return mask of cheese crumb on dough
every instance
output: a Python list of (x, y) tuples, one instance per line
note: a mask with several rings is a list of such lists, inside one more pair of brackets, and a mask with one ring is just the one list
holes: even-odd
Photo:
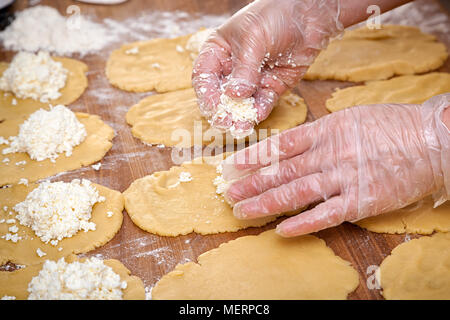
[(96, 224), (90, 221), (93, 206), (97, 203), (105, 201), (105, 198), (99, 195), (96, 189), (89, 180), (84, 179), (81, 181), (75, 178), (71, 183), (59, 182), (44, 182), (28, 194), (25, 200), (15, 205), (14, 210), (18, 213), (16, 217), (20, 224), (31, 228), (40, 239), (45, 243), (49, 242), (55, 246), (64, 238), (70, 238), (82, 229), (85, 232), (96, 229)]
[(45, 103), (51, 100), (58, 99), (62, 94), (58, 91), (65, 86), (67, 78), (68, 70), (63, 67), (61, 63), (53, 60), (47, 52), (41, 51), (36, 54), (22, 51), (17, 54), (13, 59), (11, 63), (0, 79), (0, 90), (13, 92), (16, 97), (24, 99), (29, 98)]
[[(213, 118), (213, 121), (220, 119), (224, 119), (227, 115), (231, 115), (233, 123), (240, 122), (244, 122), (257, 123), (257, 110), (254, 105), (255, 105), (255, 100), (253, 97), (241, 99), (234, 99), (223, 93), (221, 94), (219, 104), (218, 104), (216, 113)], [(240, 130), (233, 125), (230, 129), (230, 133), (235, 137), (239, 139), (245, 137), (249, 135), (253, 132), (253, 128), (249, 132)]]
[(128, 55), (137, 55), (139, 53), (139, 49), (138, 47), (134, 47), (132, 48), (127, 50), (124, 52)]
[(42, 256), (48, 255), (46, 253), (39, 248), (36, 250), (36, 254), (40, 257), (44, 257)]
[(127, 286), (127, 281), (121, 281), (120, 276), (114, 272), (112, 268), (104, 264), (102, 260), (93, 257), (82, 262), (77, 261), (70, 263), (65, 262), (64, 257), (57, 261), (46, 260), (39, 274), (32, 279), (28, 285), (28, 300), (119, 300), (123, 299), (123, 291)]
[(193, 179), (190, 173), (188, 172), (181, 172), (179, 176), (179, 182), (188, 182), (193, 180)]
[(2, 297), (1, 300), (16, 300), (16, 297), (14, 296), (10, 296), (6, 295)]
[(75, 114), (63, 105), (59, 105), (48, 111), (41, 109), (33, 113), (20, 127), (18, 136), (10, 137), (11, 142), (9, 147), (3, 150), (3, 154), (19, 152), (27, 152), (32, 159), (39, 161), (49, 159), (54, 162), (60, 153), (64, 153), (68, 158), (72, 153), (73, 148), (83, 142), (87, 135), (86, 129), (83, 124), (79, 122)]
[(101, 165), (101, 163), (96, 163), (98, 164), (91, 165), (92, 168), (97, 171), (100, 169)]

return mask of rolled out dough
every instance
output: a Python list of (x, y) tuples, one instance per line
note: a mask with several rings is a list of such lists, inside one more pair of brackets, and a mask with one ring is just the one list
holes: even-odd
[[(277, 217), (268, 217), (252, 220), (239, 220), (234, 217), (232, 209), (222, 196), (216, 194), (216, 187), (212, 181), (219, 175), (216, 171), (216, 167), (224, 157), (220, 156), (199, 158), (191, 162), (172, 167), (169, 171), (161, 171), (134, 181), (124, 193), (126, 211), (137, 226), (146, 231), (163, 236), (174, 236), (183, 235), (193, 232), (201, 234), (210, 234), (237, 231), (244, 228), (261, 226), (275, 220)], [(180, 172), (189, 172), (192, 178), (190, 182), (179, 182)]]
[(331, 112), (335, 112), (351, 106), (384, 103), (403, 103), (420, 104), (434, 96), (445, 93), (450, 92), (450, 73), (438, 73), (436, 72), (423, 75), (409, 75), (396, 77), (388, 80), (371, 81), (361, 86), (355, 86), (335, 91), (330, 99), (326, 100), (326, 107)]
[[(183, 36), (171, 39), (156, 39), (126, 44), (120, 48), (112, 52), (107, 62), (106, 71), (106, 75), (111, 84), (123, 90), (135, 92), (143, 92), (154, 90), (158, 92), (167, 92), (191, 87), (191, 77), (193, 66), (193, 61), (190, 56), (190, 52), (185, 49), (187, 42), (192, 35)], [(127, 53), (127, 51), (137, 47), (137, 53)]]
[[(58, 99), (50, 101), (51, 106), (60, 104), (65, 105), (69, 105), (78, 99), (84, 92), (88, 85), (88, 81), (85, 74), (88, 69), (87, 65), (79, 61), (73, 59), (56, 57), (52, 57), (52, 59), (62, 63), (64, 68), (69, 71), (65, 87), (61, 89), (61, 95)], [(32, 113), (42, 108), (49, 110), (49, 104), (44, 103), (31, 99), (20, 99), (15, 97), (13, 93), (8, 93), (0, 90), (0, 120), (19, 119), (17, 118), (25, 119)], [(7, 68), (9, 64), (0, 61), (0, 77)], [(18, 102), (15, 106), (13, 103), (13, 98)]]
[[(11, 184), (18, 183), (21, 178), (26, 178), (31, 182), (54, 175), (58, 173), (76, 169), (92, 164), (102, 159), (112, 146), (111, 140), (114, 138), (114, 130), (102, 121), (99, 116), (82, 113), (76, 113), (78, 120), (85, 126), (87, 133), (86, 139), (79, 145), (74, 147), (72, 155), (68, 157), (61, 153), (54, 163), (47, 159), (43, 161), (36, 161), (31, 159), (27, 153), (16, 153), (3, 155), (2, 151), (8, 145), (0, 145), (0, 186)], [(7, 138), (18, 134), (20, 124), (23, 123), (24, 119), (19, 118), (7, 120), (0, 124), (0, 136)], [(16, 165), (17, 162), (26, 161), (24, 165)], [(6, 163), (2, 162), (6, 158), (10, 160)]]
[[(0, 272), (0, 298), (6, 295), (16, 297), (17, 300), (26, 300), (29, 294), (27, 291), (29, 283), (33, 277), (37, 276), (42, 268), (43, 262), (22, 269), (11, 272)], [(104, 260), (104, 264), (112, 268), (114, 272), (120, 276), (121, 280), (127, 282), (127, 288), (123, 290), (123, 300), (145, 300), (145, 289), (142, 280), (135, 276), (130, 276), (131, 273), (120, 261), (113, 259)], [(83, 261), (86, 259), (79, 259), (74, 255), (70, 255), (64, 258), (67, 263), (71, 263), (77, 261)]]
[[(131, 108), (126, 117), (127, 121), (132, 127), (132, 134), (144, 142), (152, 144), (163, 144), (167, 146), (175, 146), (188, 148), (198, 144), (206, 145), (210, 144), (217, 145), (229, 144), (237, 141), (230, 135), (225, 136), (211, 127), (207, 121), (201, 114), (198, 108), (196, 94), (192, 88), (147, 97)], [(288, 91), (279, 100), (268, 118), (254, 128), (258, 134), (260, 129), (267, 129), (267, 136), (271, 136), (271, 130), (276, 129), (280, 132), (304, 123), (307, 115), (307, 107), (303, 99)], [(198, 124), (200, 134), (194, 135), (194, 123)], [(265, 138), (263, 133), (259, 139)]]
[(320, 53), (305, 75), (305, 80), (327, 79), (358, 82), (362, 81), (387, 79), (396, 75), (408, 75), (427, 72), (439, 68), (447, 58), (448, 54), (445, 45), (436, 41), (436, 36), (422, 33), (418, 28), (408, 26), (392, 25), (385, 25), (378, 29), (361, 28), (346, 31), (342, 39), (333, 40), (326, 49)]
[(439, 233), (429, 237), (422, 237), (418, 239), (411, 240), (396, 247), (386, 259), (381, 264), (377, 274), (380, 283), (383, 290), (382, 294), (386, 299), (393, 300), (450, 300), (450, 233)]
[[(28, 265), (44, 262), (46, 259), (55, 260), (70, 254), (84, 253), (92, 250), (105, 244), (111, 240), (119, 230), (122, 224), (123, 218), (124, 199), (121, 193), (97, 184), (92, 185), (99, 191), (99, 195), (106, 197), (105, 201), (94, 205), (90, 221), (96, 223), (96, 230), (86, 232), (80, 231), (71, 238), (65, 238), (59, 242), (57, 246), (46, 244), (37, 236), (31, 228), (19, 224), (17, 219), (15, 224), (20, 230), (16, 233), (23, 238), (16, 243), (0, 238), (0, 265), (10, 262)], [(26, 199), (27, 194), (37, 187), (37, 184), (30, 184), (29, 186), (17, 185), (8, 188), (0, 189), (0, 220), (14, 218), (16, 213), (12, 208), (18, 203)], [(13, 224), (0, 223), (0, 235), (8, 234), (8, 229)], [(35, 251), (39, 248), (47, 254), (40, 258)], [(108, 210), (114, 213), (110, 218), (107, 214)], [(6, 213), (2, 208), (5, 206), (9, 207)], [(8, 213), (13, 211), (13, 216)], [(57, 248), (62, 248), (61, 252)]]
[(433, 208), (433, 201), (431, 197), (428, 197), (414, 204), (402, 209), (376, 216), (367, 218), (354, 223), (357, 225), (370, 231), (380, 233), (398, 234), (405, 233), (430, 234), (436, 231), (441, 232), (450, 232), (450, 200), (434, 209)]
[(327, 247), (324, 241), (316, 237), (308, 235), (289, 239), (278, 236), (272, 229), (257, 236), (245, 236), (221, 245), (217, 248), (204, 253), (198, 257), (198, 263), (191, 262), (177, 265), (175, 270), (162, 277), (152, 290), (152, 298), (157, 300), (162, 299), (190, 300), (195, 299), (235, 299), (239, 300), (244, 299), (254, 300), (261, 299), (346, 299), (348, 294), (355, 290), (359, 283), (359, 277), (357, 271), (346, 261), (335, 255), (331, 249)]

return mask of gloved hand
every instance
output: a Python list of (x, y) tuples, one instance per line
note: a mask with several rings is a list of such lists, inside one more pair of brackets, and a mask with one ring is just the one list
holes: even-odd
[(450, 130), (442, 121), (443, 110), (450, 106), (450, 92), (433, 98), (420, 105), (396, 105), (392, 104), (360, 106), (347, 109), (326, 116), (314, 122), (297, 127), (262, 141), (227, 158), (222, 164), (224, 180), (239, 179), (230, 185), (225, 194), (226, 199), (234, 205), (234, 215), (241, 219), (250, 219), (288, 212), (324, 200), (312, 209), (285, 220), (276, 227), (280, 235), (288, 237), (310, 233), (341, 224), (345, 221), (354, 221), (404, 207), (430, 194), (434, 193), (436, 206), (450, 198)]
[[(344, 29), (339, 21), (339, 0), (257, 0), (239, 11), (223, 25), (215, 31), (204, 45), (195, 63), (192, 78), (194, 87), (198, 97), (200, 110), (205, 117), (212, 119), (216, 112), (220, 97), (223, 92), (231, 98), (240, 99), (254, 97), (258, 123), (267, 118), (280, 95), (286, 90), (296, 85), (320, 51), (327, 46), (329, 38), (338, 34)], [(230, 113), (226, 117), (214, 119), (211, 123), (214, 127), (225, 130), (233, 126), (243, 132), (250, 132), (255, 123), (243, 122), (233, 123)]]

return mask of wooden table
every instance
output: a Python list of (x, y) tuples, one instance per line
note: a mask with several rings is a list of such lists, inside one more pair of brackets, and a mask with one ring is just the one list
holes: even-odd
[[(119, 45), (118, 44), (100, 53), (81, 58), (89, 67), (89, 87), (82, 97), (69, 107), (73, 110), (97, 114), (115, 129), (117, 135), (113, 141), (113, 147), (103, 160), (100, 171), (96, 171), (90, 167), (59, 175), (57, 179), (68, 181), (74, 178), (87, 178), (95, 182), (123, 192), (135, 180), (157, 171), (168, 170), (172, 165), (170, 148), (162, 149), (145, 145), (131, 135), (131, 131), (125, 120), (125, 114), (130, 107), (144, 97), (153, 93), (137, 94), (129, 93), (113, 88), (106, 79), (104, 69), (110, 51)], [(124, 222), (120, 231), (111, 242), (87, 255), (98, 255), (102, 257), (119, 259), (131, 270), (132, 274), (142, 278), (146, 287), (150, 288), (165, 274), (173, 269), (178, 264), (189, 260), (196, 261), (197, 256), (230, 240), (246, 235), (259, 233), (264, 230), (274, 228), (278, 221), (261, 228), (252, 228), (238, 232), (204, 236), (193, 233), (185, 236), (173, 237), (162, 237), (150, 234), (136, 227), (124, 211)], [(315, 235), (325, 240), (335, 253), (352, 264), (360, 273), (360, 286), (349, 295), (349, 299), (383, 299), (378, 290), (367, 288), (366, 281), (374, 272), (367, 272), (369, 266), (378, 265), (396, 246), (405, 241), (405, 235), (392, 235), (372, 233), (349, 223), (319, 232)], [(122, 5), (110, 6), (87, 5), (76, 1), (64, 0), (57, 1), (43, 0), (39, 4), (54, 6), (64, 15), (69, 5), (79, 5), (82, 14), (94, 15), (95, 21), (109, 18), (120, 21), (156, 10), (172, 11), (181, 10), (193, 14), (231, 14), (246, 4), (246, 1), (232, 0), (173, 0), (169, 1), (159, 0), (148, 1), (132, 0)], [(423, 27), (424, 31), (434, 33), (450, 48), (450, 42), (448, 28), (450, 24), (448, 17), (442, 14), (442, 9), (436, 1), (418, 1), (411, 6), (415, 14), (406, 15), (401, 11), (396, 15), (394, 11), (387, 20), (391, 22), (401, 22)], [(334, 81), (301, 82), (297, 90), (306, 101), (309, 109), (308, 121), (312, 121), (327, 114), (324, 103), (336, 87), (342, 88), (353, 84)], [(0, 49), (0, 60), (10, 60), (14, 54)], [(21, 10), (28, 5), (27, 1), (16, 1), (15, 10)], [(445, 28), (434, 27), (431, 20), (443, 23)], [(448, 60), (441, 70), (450, 71), (450, 64)], [(438, 18), (433, 20), (423, 17)], [(149, 38), (156, 35), (149, 33)]]

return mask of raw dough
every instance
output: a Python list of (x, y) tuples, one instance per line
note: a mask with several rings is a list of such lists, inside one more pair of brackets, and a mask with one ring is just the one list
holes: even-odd
[[(27, 292), (28, 284), (32, 278), (38, 275), (43, 263), (39, 263), (22, 269), (11, 272), (0, 272), (0, 298), (6, 295), (11, 296), (15, 296), (17, 300), (27, 300), (29, 293)], [(145, 300), (145, 289), (142, 280), (135, 276), (130, 276), (131, 273), (120, 261), (113, 259), (104, 260), (104, 264), (112, 268), (114, 272), (118, 274), (122, 280), (127, 282), (127, 288), (123, 290), (123, 300)], [(79, 259), (74, 255), (65, 256), (65, 261), (69, 263), (77, 261), (83, 261), (86, 259)]]
[(422, 33), (418, 28), (408, 26), (392, 25), (385, 25), (378, 29), (363, 28), (346, 31), (342, 39), (337, 39), (331, 42), (325, 51), (320, 53), (313, 64), (308, 70), (304, 78), (308, 80), (329, 79), (357, 82), (361, 81), (386, 79), (396, 75), (404, 75), (427, 72), (439, 68), (447, 58), (448, 54), (445, 45), (436, 41), (436, 36)]
[[(124, 199), (120, 192), (95, 184), (91, 184), (99, 191), (99, 195), (106, 197), (105, 201), (94, 205), (90, 221), (96, 223), (96, 230), (86, 232), (80, 231), (71, 238), (65, 238), (59, 242), (57, 246), (46, 244), (28, 227), (19, 224), (18, 219), (15, 224), (19, 229), (17, 234), (23, 238), (15, 243), (0, 238), (0, 265), (10, 262), (27, 265), (40, 263), (47, 259), (55, 260), (73, 253), (82, 253), (90, 251), (105, 244), (111, 240), (119, 230), (122, 224), (123, 218)], [(16, 185), (9, 188), (0, 189), (0, 220), (14, 218), (16, 213), (12, 208), (18, 203), (23, 201), (29, 192), (36, 188), (37, 184), (31, 184), (28, 186)], [(0, 223), (0, 235), (8, 234), (8, 228), (13, 224)], [(35, 251), (39, 248), (47, 254), (40, 258)], [(107, 214), (108, 210), (114, 213), (110, 218)], [(2, 208), (5, 206), (9, 207), (6, 213)], [(8, 214), (13, 211), (13, 215)], [(57, 249), (61, 247), (61, 252)]]
[[(195, 144), (200, 144), (207, 145), (214, 141), (214, 145), (223, 145), (227, 141), (232, 142), (236, 141), (229, 135), (225, 139), (223, 134), (214, 129), (212, 129), (207, 121), (201, 114), (198, 108), (197, 99), (193, 88), (168, 93), (149, 96), (141, 101), (130, 109), (126, 117), (127, 121), (132, 127), (132, 132), (134, 136), (147, 143), (154, 144), (163, 144), (167, 146), (174, 146), (190, 148)], [(260, 129), (268, 129), (267, 136), (270, 136), (270, 129), (277, 129), (281, 131), (292, 128), (305, 122), (307, 114), (307, 107), (303, 99), (291, 92), (287, 92), (281, 97), (268, 118), (255, 127), (256, 133)], [(203, 139), (199, 136), (194, 142), (194, 122), (198, 122), (198, 127), (202, 129)], [(184, 133), (190, 133), (187, 137), (180, 135)], [(219, 136), (221, 140), (215, 141)]]
[[(92, 164), (102, 159), (112, 146), (111, 140), (114, 138), (114, 130), (102, 121), (99, 116), (82, 113), (76, 113), (78, 119), (85, 126), (87, 133), (86, 139), (79, 145), (74, 147), (72, 155), (68, 157), (61, 153), (54, 163), (47, 159), (43, 161), (36, 161), (31, 159), (27, 153), (16, 153), (3, 155), (1, 151), (9, 146), (0, 144), (0, 186), (17, 183), (21, 178), (25, 178), (30, 181), (34, 181), (51, 176), (58, 173), (76, 169)], [(0, 124), (0, 136), (6, 138), (18, 135), (20, 123), (23, 123), (24, 119), (19, 118), (7, 120)], [(15, 165), (21, 161), (26, 161), (25, 165)], [(2, 162), (6, 157), (11, 161), (7, 163)]]
[(184, 264), (179, 264), (174, 270), (163, 277), (155, 286), (152, 291), (152, 299), (215, 299), (232, 300), (283, 299), (346, 299), (347, 295), (358, 287), (359, 281), (359, 276), (356, 270), (346, 261), (335, 255), (331, 249), (327, 247), (324, 241), (316, 237), (308, 235), (289, 239), (278, 236), (272, 229), (257, 236), (245, 236), (221, 245), (217, 248), (202, 254), (198, 258), (198, 263), (191, 262)]
[[(193, 66), (193, 61), (190, 56), (190, 51), (186, 50), (185, 47), (191, 35), (184, 36), (171, 39), (156, 39), (126, 44), (119, 49), (113, 51), (108, 59), (106, 69), (106, 75), (112, 85), (127, 91), (138, 92), (143, 92), (153, 90), (160, 92), (167, 92), (191, 87), (191, 77)], [(126, 52), (138, 47), (138, 54), (127, 54)], [(178, 45), (183, 51), (177, 50)]]
[(384, 103), (405, 103), (420, 104), (432, 97), (443, 93), (450, 92), (450, 73), (430, 73), (423, 75), (410, 75), (397, 77), (387, 80), (372, 81), (360, 86), (355, 86), (335, 91), (330, 99), (326, 100), (326, 107), (331, 112), (335, 112), (351, 106), (360, 105)]
[[(143, 230), (163, 236), (174, 236), (183, 235), (193, 232), (201, 234), (211, 234), (225, 232), (233, 232), (244, 228), (261, 226), (275, 220), (277, 217), (268, 217), (252, 220), (239, 220), (234, 217), (232, 209), (222, 196), (216, 194), (216, 187), (212, 181), (219, 175), (216, 171), (216, 167), (224, 157), (220, 156), (199, 158), (190, 163), (185, 163), (180, 166), (174, 166), (168, 171), (161, 171), (134, 181), (124, 193), (126, 211), (134, 223)], [(186, 182), (179, 182), (180, 172), (189, 172), (193, 180)]]
[[(68, 105), (77, 100), (84, 92), (88, 85), (88, 81), (85, 74), (88, 69), (87, 65), (79, 61), (73, 59), (56, 57), (52, 57), (52, 59), (63, 64), (63, 67), (69, 71), (65, 87), (60, 92), (62, 93), (61, 97), (55, 100), (51, 100), (50, 104), (55, 106), (59, 104)], [(7, 93), (0, 90), (0, 121), (12, 119), (25, 119), (32, 113), (42, 108), (48, 110), (50, 105), (31, 99), (22, 99), (16, 98), (11, 92)], [(7, 68), (9, 64), (0, 61), (0, 77)], [(13, 98), (17, 101), (17, 105), (13, 105)]]
[(382, 293), (385, 298), (391, 300), (450, 300), (450, 233), (439, 234), (428, 237), (422, 237), (402, 244), (395, 248), (390, 255), (382, 262), (378, 271), (378, 279), (383, 291)]
[(365, 228), (370, 231), (380, 233), (400, 234), (405, 233), (432, 234), (434, 231), (445, 232), (450, 232), (450, 200), (434, 209), (433, 208), (433, 201), (431, 197), (429, 197), (405, 208), (381, 215), (368, 218), (355, 222), (359, 226)]

